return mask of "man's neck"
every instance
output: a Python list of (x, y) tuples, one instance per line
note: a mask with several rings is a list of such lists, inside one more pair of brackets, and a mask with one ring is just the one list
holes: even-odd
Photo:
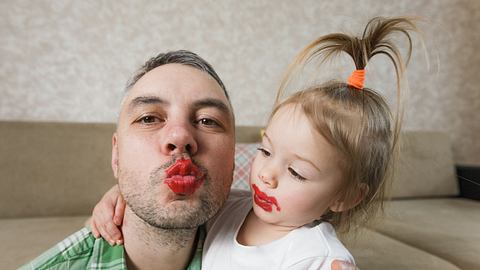
[(153, 227), (142, 220), (137, 216), (127, 207), (125, 211), (124, 221), (122, 227), (122, 231), (124, 239), (124, 244), (128, 269), (139, 269), (143, 270), (154, 269), (160, 269), (177, 270), (186, 269), (191, 258), (191, 255), (194, 251), (194, 245), (197, 229), (164, 229)]

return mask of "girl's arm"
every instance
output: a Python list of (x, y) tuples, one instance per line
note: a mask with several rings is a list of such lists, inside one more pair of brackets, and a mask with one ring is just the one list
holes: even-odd
[(100, 201), (94, 208), (90, 222), (90, 226), (93, 234), (96, 238), (102, 237), (112, 245), (123, 243), (123, 236), (118, 226), (121, 226), (126, 205), (117, 184), (107, 191)]
[(334, 270), (360, 270), (356, 266), (346, 261), (334, 260), (331, 265), (331, 269)]
[(307, 258), (290, 266), (284, 269), (289, 270), (307, 270), (305, 269), (312, 270), (358, 270), (360, 269), (346, 259), (345, 260), (341, 259), (334, 259), (323, 257), (310, 257), (312, 258)]

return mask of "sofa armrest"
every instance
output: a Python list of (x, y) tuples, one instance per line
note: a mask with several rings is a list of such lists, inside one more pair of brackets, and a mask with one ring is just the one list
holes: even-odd
[(458, 165), (456, 166), (458, 181), (459, 179), (460, 195), (462, 197), (476, 200), (480, 200), (480, 166), (464, 166)]

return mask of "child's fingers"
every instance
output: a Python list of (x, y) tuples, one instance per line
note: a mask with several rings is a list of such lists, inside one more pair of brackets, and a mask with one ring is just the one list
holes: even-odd
[(331, 263), (331, 269), (334, 270), (359, 270), (356, 266), (350, 263), (345, 261), (335, 260)]
[(121, 197), (118, 185), (115, 185), (103, 196), (101, 200), (94, 208), (92, 216), (92, 233), (97, 233), (107, 241), (111, 245), (122, 243), (122, 235), (119, 229), (114, 222), (114, 217), (117, 216), (121, 216), (122, 218), (118, 219), (118, 217), (115, 220), (121, 224), (125, 207), (125, 203)]
[(103, 225), (98, 226), (99, 231), (102, 237), (111, 245), (115, 245), (115, 241), (111, 236), (108, 231), (107, 226), (105, 224), (101, 224)]
[(106, 224), (110, 223), (113, 224), (113, 217), (114, 205), (110, 205), (110, 203), (102, 201), (96, 205), (93, 211), (92, 218), (92, 232), (94, 232), (93, 226), (95, 227), (95, 231), (112, 245), (116, 242), (114, 240), (109, 232), (109, 226)]
[(94, 221), (91, 217), (90, 220), (90, 225), (92, 233), (95, 238), (99, 238), (100, 236), (100, 234)]
[(112, 240), (113, 242), (118, 243), (118, 241), (122, 241), (122, 234), (118, 227), (111, 221), (104, 226), (107, 232), (107, 233)]
[(123, 220), (124, 213), (125, 211), (126, 203), (122, 196), (120, 194), (117, 198), (113, 220), (116, 225), (119, 226), (122, 224)]
[(108, 236), (109, 234), (113, 241), (117, 242), (118, 240), (122, 240), (122, 233), (118, 227), (112, 222), (110, 222), (105, 225), (105, 228), (108, 232)]

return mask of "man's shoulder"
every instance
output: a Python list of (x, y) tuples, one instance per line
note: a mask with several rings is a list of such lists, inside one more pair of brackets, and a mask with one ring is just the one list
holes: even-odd
[(63, 240), (27, 264), (21, 267), (22, 270), (31, 269), (39, 270), (44, 269), (99, 269), (108, 265), (112, 269), (126, 269), (124, 257), (123, 246), (111, 246), (103, 239), (96, 239), (88, 228), (83, 228)]

